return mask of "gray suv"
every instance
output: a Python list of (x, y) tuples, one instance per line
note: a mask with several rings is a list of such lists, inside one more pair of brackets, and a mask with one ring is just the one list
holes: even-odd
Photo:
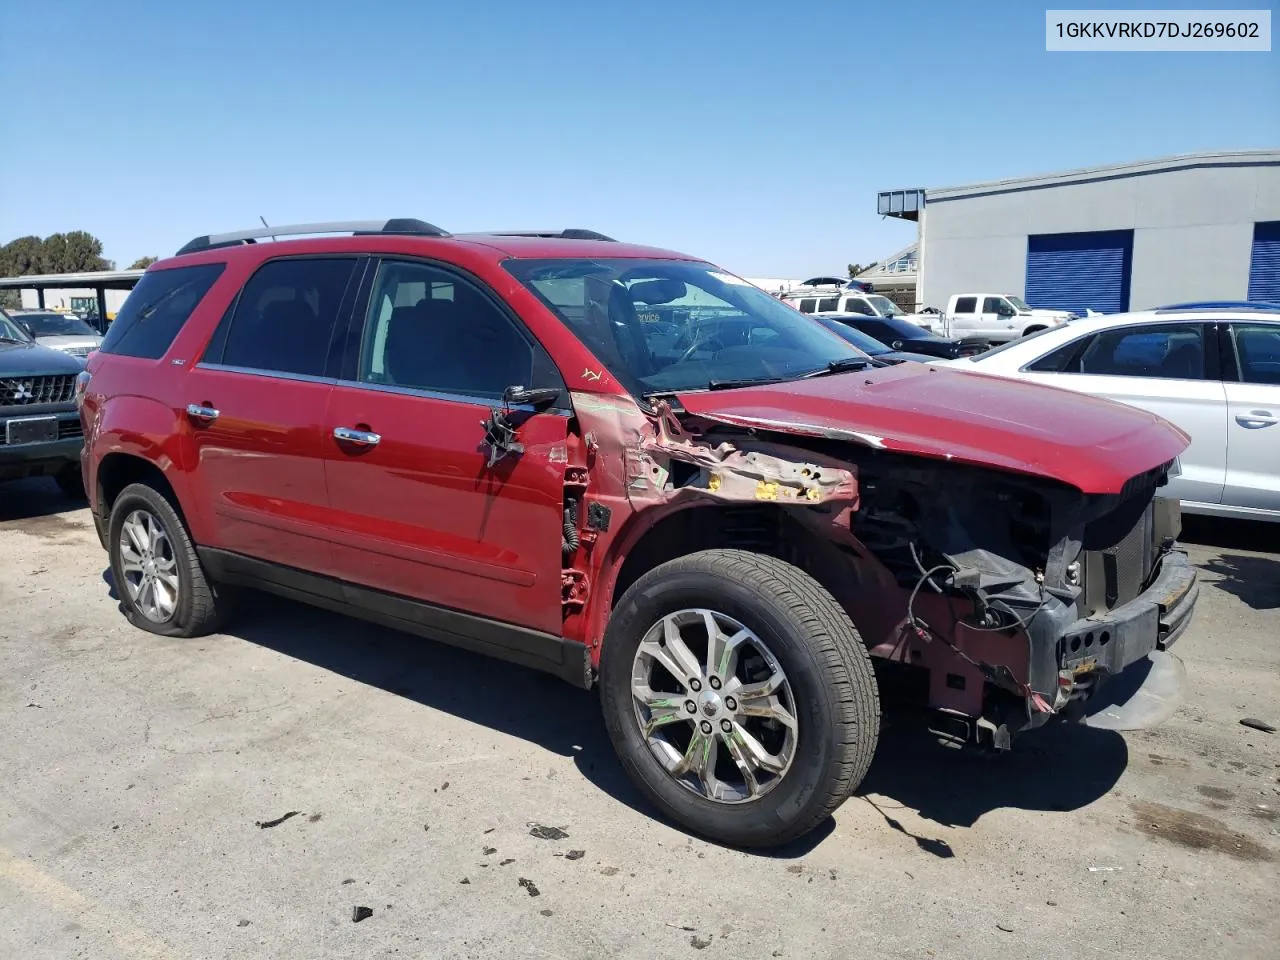
[(78, 498), (84, 496), (79, 458), (83, 436), (75, 398), (76, 381), (84, 366), (82, 360), (63, 351), (40, 345), (16, 322), (0, 309), (0, 481), (36, 476), (52, 476), (66, 495)]

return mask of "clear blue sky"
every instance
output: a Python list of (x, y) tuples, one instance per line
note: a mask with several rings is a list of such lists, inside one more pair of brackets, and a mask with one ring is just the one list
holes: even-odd
[[(875, 193), (883, 189), (938, 186), (1199, 151), (1280, 147), (1280, 54), (1046, 54), (1043, 4), (1012, 2), (793, 3), (707, 0), (625, 2), (566, 0), (443, 0), (132, 2), (13, 0), (3, 17), (0, 57), (6, 136), (0, 152), (0, 242), (28, 233), (89, 229), (122, 267), (140, 255), (167, 255), (192, 236), (257, 223), (415, 215), (453, 230), (573, 225), (695, 253), (745, 275), (801, 276), (880, 258), (914, 239), (914, 225), (875, 216)], [(1219, 7), (1153, 0), (1148, 6)]]

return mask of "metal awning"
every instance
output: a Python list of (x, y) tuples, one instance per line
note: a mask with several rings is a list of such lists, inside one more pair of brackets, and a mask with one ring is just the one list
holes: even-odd
[(0, 278), (0, 289), (35, 290), (39, 309), (45, 309), (44, 291), (51, 289), (91, 289), (95, 291), (98, 308), (98, 327), (105, 332), (107, 320), (106, 290), (132, 290), (144, 274), (145, 270), (125, 270), (121, 271), (102, 271), (62, 274), (45, 274)]

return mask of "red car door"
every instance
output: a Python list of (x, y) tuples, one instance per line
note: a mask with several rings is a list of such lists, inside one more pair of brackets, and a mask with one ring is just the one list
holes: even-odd
[(387, 260), (379, 266), (369, 299), (358, 362), (350, 378), (332, 388), (326, 412), (326, 467), (336, 566), (342, 579), (432, 604), (559, 635), (561, 627), (560, 582), (567, 410), (511, 410), (522, 452), (511, 452), (491, 464), (485, 426), (507, 386), (563, 385), (522, 325), (487, 291), (441, 267), (418, 262)]
[(182, 389), (195, 469), (191, 475), (212, 520), (216, 541), (206, 545), (286, 566), (327, 574), (334, 570), (328, 532), (324, 457), (326, 453), (325, 411), (333, 385), (328, 364), (340, 314), (345, 335), (344, 300), (356, 270), (357, 258), (288, 258), (266, 262), (250, 279), (217, 328), (201, 360), (187, 374)]

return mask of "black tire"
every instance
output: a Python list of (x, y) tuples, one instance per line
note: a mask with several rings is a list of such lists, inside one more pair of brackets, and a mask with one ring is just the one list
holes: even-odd
[(86, 499), (82, 470), (78, 463), (71, 463), (62, 468), (54, 475), (54, 479), (63, 495), (69, 499), (78, 500)]
[[(811, 831), (835, 811), (861, 782), (873, 758), (879, 735), (879, 695), (869, 655), (847, 613), (821, 585), (800, 569), (776, 558), (739, 550), (708, 550), (675, 559), (648, 572), (628, 589), (615, 608), (604, 640), (600, 672), (602, 708), (607, 729), (624, 769), (646, 797), (669, 818), (697, 835), (733, 846), (762, 848), (783, 845)], [(635, 715), (631, 687), (632, 664), (645, 633), (668, 613), (698, 607), (713, 609), (749, 628), (769, 647), (791, 684), (798, 727), (793, 764), (775, 788), (755, 799), (737, 803), (712, 801), (680, 784), (663, 768), (647, 745)]]
[[(163, 636), (188, 638), (217, 632), (225, 621), (230, 599), (226, 589), (210, 580), (203, 569), (188, 531), (176, 508), (164, 494), (143, 483), (136, 483), (126, 487), (114, 500), (109, 518), (107, 543), (113, 580), (122, 612), (135, 627)], [(138, 508), (150, 512), (159, 522), (172, 547), (179, 584), (179, 596), (173, 613), (166, 621), (158, 622), (147, 617), (132, 600), (126, 585), (121, 556), (121, 537), (125, 519)]]

